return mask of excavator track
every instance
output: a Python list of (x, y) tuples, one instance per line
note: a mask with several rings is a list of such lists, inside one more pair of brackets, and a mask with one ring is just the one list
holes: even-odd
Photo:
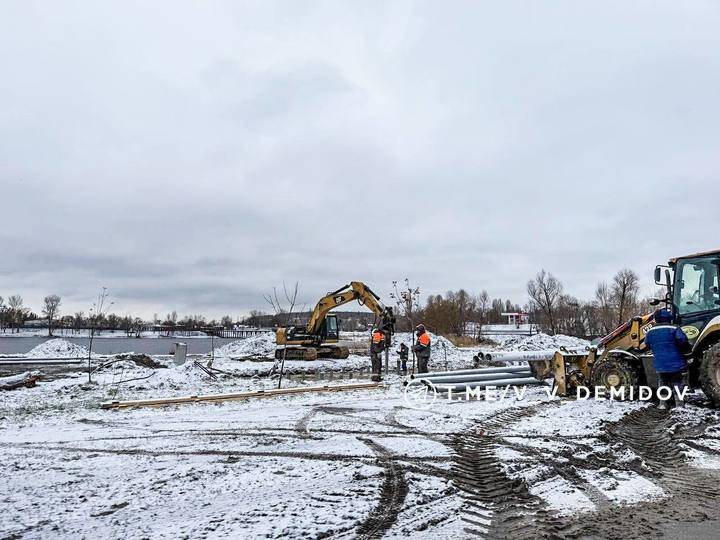
[(349, 348), (345, 346), (324, 346), (317, 349), (317, 358), (324, 358), (343, 359), (348, 358), (349, 354)]
[(345, 346), (321, 346), (319, 347), (289, 347), (276, 349), (275, 354), (275, 359), (282, 360), (284, 355), (286, 360), (300, 360), (311, 361), (320, 358), (345, 359), (349, 357), (349, 348)]
[(287, 347), (285, 348), (278, 348), (275, 352), (275, 358), (279, 360), (285, 359), (286, 360), (305, 360), (310, 361), (318, 359), (318, 349), (311, 347)]

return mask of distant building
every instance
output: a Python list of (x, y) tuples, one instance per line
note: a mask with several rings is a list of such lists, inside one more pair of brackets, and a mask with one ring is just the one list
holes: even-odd
[(530, 316), (528, 313), (520, 312), (509, 312), (505, 313), (501, 313), (501, 315), (507, 317), (507, 325), (515, 325), (520, 328), (520, 325), (529, 324), (530, 320)]
[(530, 314), (522, 312), (510, 312), (500, 314), (508, 319), (506, 324), (483, 324), (479, 322), (467, 322), (464, 329), (466, 335), (481, 337), (483, 336), (492, 338), (500, 336), (523, 335), (532, 335), (540, 332), (538, 325), (530, 323)]

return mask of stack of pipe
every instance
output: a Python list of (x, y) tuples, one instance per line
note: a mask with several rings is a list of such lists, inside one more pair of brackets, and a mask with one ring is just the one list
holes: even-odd
[(465, 392), (468, 388), (473, 389), (477, 388), (534, 385), (544, 383), (533, 376), (528, 363), (524, 365), (483, 368), (411, 375), (412, 378), (423, 384), (434, 387), (441, 392), (450, 391), (454, 393)]
[[(479, 352), (478, 357), (486, 361), (523, 362), (552, 359), (557, 349), (550, 350), (526, 351), (505, 351)], [(558, 350), (566, 352), (579, 352), (587, 349), (582, 347), (572, 348), (567, 348), (563, 347)]]

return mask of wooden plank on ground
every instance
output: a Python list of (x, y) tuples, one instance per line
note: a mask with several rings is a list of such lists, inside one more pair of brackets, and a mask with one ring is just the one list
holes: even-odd
[(381, 388), (380, 383), (369, 382), (367, 383), (357, 383), (341, 385), (330, 385), (263, 390), (235, 393), (172, 397), (141, 400), (113, 401), (101, 402), (100, 407), (106, 409), (115, 409), (150, 406), (159, 406), (177, 404), (205, 402), (214, 402), (269, 397), (294, 394), (331, 392)]

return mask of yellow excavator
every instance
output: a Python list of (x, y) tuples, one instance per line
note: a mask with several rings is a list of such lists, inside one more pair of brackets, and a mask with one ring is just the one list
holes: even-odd
[(339, 326), (337, 316), (329, 311), (355, 300), (371, 310), (376, 316), (374, 327), (379, 329), (385, 333), (388, 347), (395, 328), (395, 318), (392, 308), (383, 305), (378, 295), (362, 282), (355, 281), (329, 293), (319, 300), (313, 311), (306, 327), (279, 327), (276, 331), (276, 347), (275, 355), (276, 359), (301, 360), (314, 360), (318, 358), (328, 358), (343, 359), (349, 357), (349, 348), (339, 345)]

